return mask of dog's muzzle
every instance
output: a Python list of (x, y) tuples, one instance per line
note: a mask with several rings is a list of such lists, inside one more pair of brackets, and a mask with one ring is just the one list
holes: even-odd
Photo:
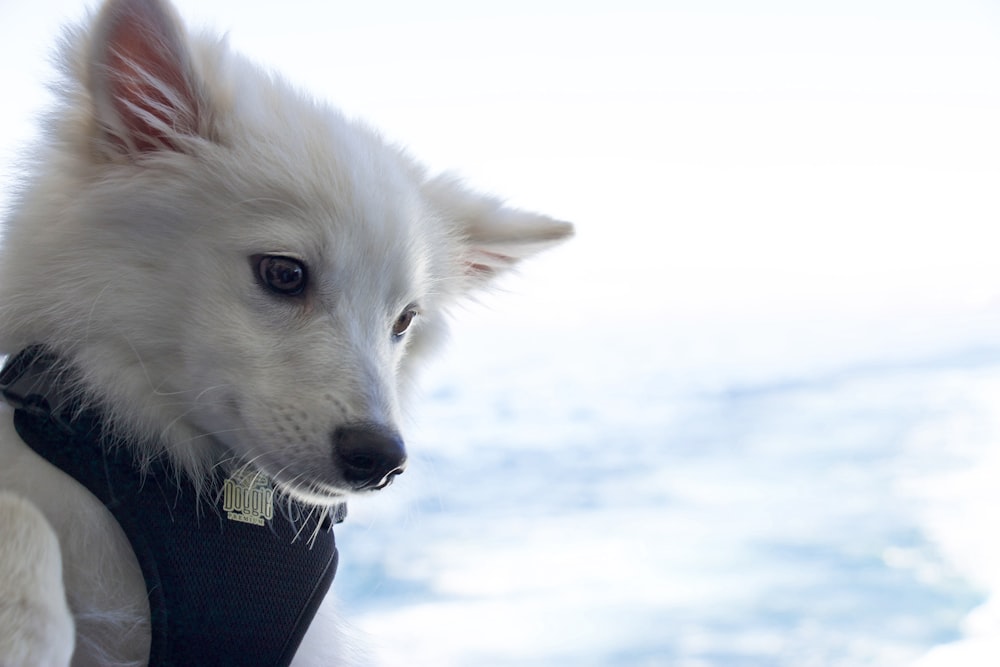
[(396, 476), (404, 471), (407, 459), (403, 440), (396, 431), (380, 425), (371, 423), (361, 423), (338, 427), (334, 433), (334, 456), (342, 472), (345, 482), (351, 486), (354, 491), (377, 490), (387, 487)]

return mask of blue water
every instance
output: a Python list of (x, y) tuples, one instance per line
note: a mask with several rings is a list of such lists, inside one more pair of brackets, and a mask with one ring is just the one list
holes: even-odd
[(990, 462), (1000, 390), (1000, 348), (953, 349), (895, 362), (848, 360), (796, 375), (789, 371), (717, 374), (707, 383), (685, 375), (668, 358), (650, 359), (649, 349), (616, 349), (614, 359), (595, 347), (590, 358), (542, 336), (535, 354), (515, 345), (484, 360), (482, 342), (460, 345), (456, 355), (433, 370), (415, 407), (411, 467), (390, 492), (355, 504), (338, 536), (343, 558), (335, 589), (385, 665), (706, 666), (908, 665), (937, 646), (962, 639), (964, 619), (991, 594), (991, 570), (980, 562), (1000, 554), (993, 542), (976, 538), (995, 530), (996, 510), (969, 514), (968, 508), (997, 502), (998, 493), (964, 480)]

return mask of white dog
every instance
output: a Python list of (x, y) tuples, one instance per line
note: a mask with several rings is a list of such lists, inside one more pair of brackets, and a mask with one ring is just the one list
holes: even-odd
[(302, 637), (337, 564), (331, 528), (335, 508), (351, 493), (382, 488), (404, 469), (406, 456), (399, 430), (399, 399), (417, 359), (441, 337), (448, 305), (522, 259), (572, 234), (571, 226), (468, 191), (451, 177), (429, 177), (420, 165), (366, 127), (351, 121), (227, 50), (217, 37), (190, 35), (162, 0), (110, 0), (86, 27), (67, 33), (59, 100), (6, 225), (0, 260), (0, 352), (13, 356), (0, 380), (8, 403), (0, 417), (0, 665), (225, 664), (331, 664), (320, 622)]

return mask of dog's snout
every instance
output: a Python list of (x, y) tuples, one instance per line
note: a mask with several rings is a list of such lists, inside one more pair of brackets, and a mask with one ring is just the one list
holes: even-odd
[(378, 424), (362, 423), (338, 427), (334, 434), (334, 454), (340, 466), (345, 480), (356, 491), (380, 489), (391, 483), (394, 477), (403, 472), (406, 461), (406, 454), (403, 441), (397, 432)]

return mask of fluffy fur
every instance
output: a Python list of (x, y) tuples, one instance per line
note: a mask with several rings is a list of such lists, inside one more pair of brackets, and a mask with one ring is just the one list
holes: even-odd
[[(283, 491), (322, 507), (353, 491), (331, 450), (333, 433), (343, 425), (364, 423), (399, 432), (399, 403), (417, 360), (442, 338), (447, 307), (526, 257), (570, 235), (572, 227), (546, 217), (507, 208), (500, 201), (471, 192), (452, 177), (429, 177), (419, 164), (375, 133), (257, 68), (210, 35), (189, 35), (168, 5), (158, 0), (111, 0), (83, 27), (66, 33), (60, 98), (5, 227), (0, 260), (0, 352), (10, 355), (31, 344), (45, 344), (78, 369), (78, 394), (107, 414), (111, 430), (127, 438), (141, 463), (166, 452), (179, 474), (199, 483), (214, 466), (252, 466), (273, 478)], [(7, 409), (0, 416), (0, 490), (0, 542), (0, 665), (64, 664), (77, 637), (73, 664), (141, 663), (149, 641), (144, 587), (131, 550), (109, 513), (75, 482), (39, 459), (18, 440)], [(305, 269), (305, 290), (293, 295), (279, 294), (261, 278), (261, 256), (289, 257)], [(299, 657), (326, 663), (308, 636)]]

